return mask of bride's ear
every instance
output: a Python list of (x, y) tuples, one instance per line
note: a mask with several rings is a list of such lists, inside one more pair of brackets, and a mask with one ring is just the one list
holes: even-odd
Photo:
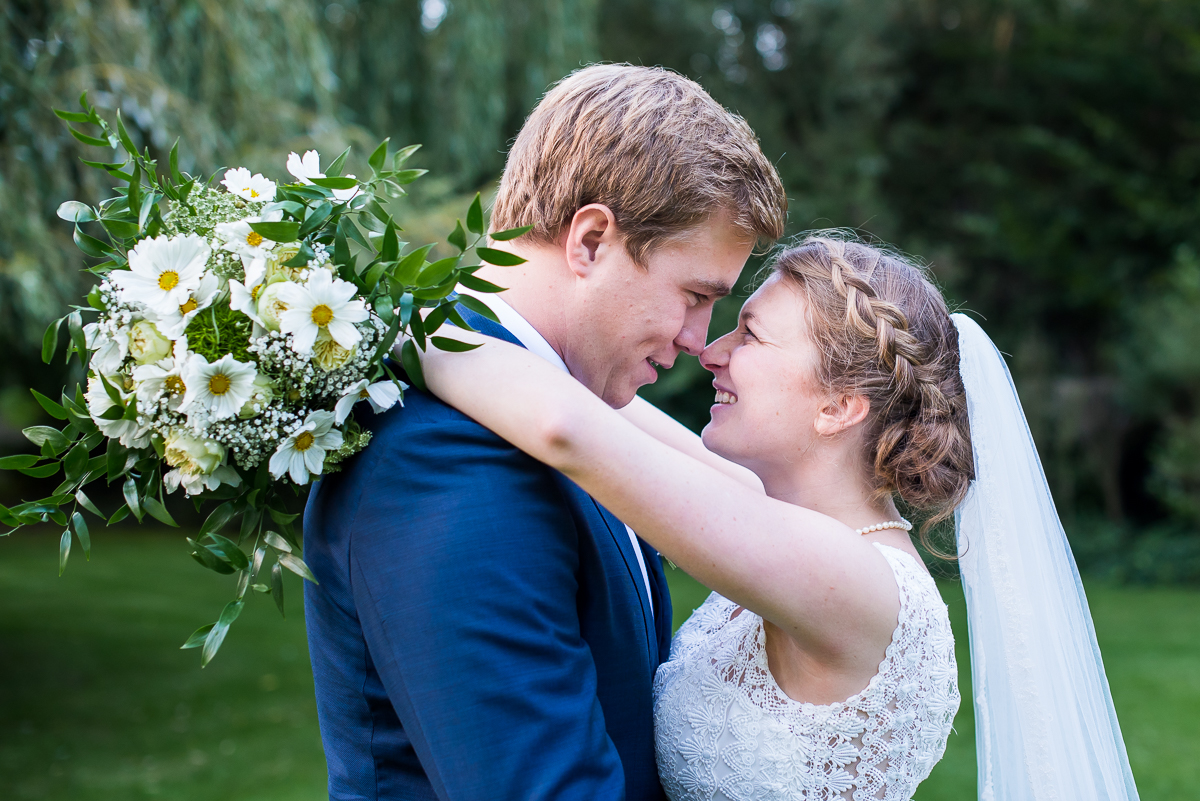
[(870, 410), (870, 400), (864, 395), (850, 395), (830, 400), (818, 413), (815, 423), (815, 428), (818, 434), (822, 436), (832, 437), (853, 427), (865, 420)]
[(605, 258), (614, 252), (614, 248), (623, 251), (623, 246), (612, 210), (602, 204), (590, 204), (580, 208), (575, 214), (567, 230), (564, 246), (567, 265), (578, 278), (588, 278)]

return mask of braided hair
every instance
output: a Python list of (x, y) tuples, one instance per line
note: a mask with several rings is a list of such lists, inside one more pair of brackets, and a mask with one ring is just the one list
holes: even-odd
[(895, 497), (925, 518), (920, 540), (930, 551), (947, 557), (927, 539), (931, 527), (950, 516), (965, 496), (974, 471), (965, 393), (959, 371), (958, 335), (942, 295), (922, 269), (897, 254), (845, 238), (840, 232), (819, 232), (779, 254), (772, 270), (799, 288), (807, 300), (809, 331), (820, 352), (817, 380), (832, 397), (863, 395), (871, 402), (865, 438), (867, 465), (876, 498)]

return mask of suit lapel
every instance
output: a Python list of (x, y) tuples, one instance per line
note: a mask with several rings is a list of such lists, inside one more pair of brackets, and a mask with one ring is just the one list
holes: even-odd
[[(647, 654), (652, 674), (659, 662), (660, 637), (655, 625), (656, 621), (654, 599), (648, 597), (632, 539), (628, 535), (625, 525), (593, 498), (568, 479), (569, 485), (582, 496), (581, 500), (585, 508), (589, 505), (594, 508), (606, 527), (610, 538), (624, 560), (629, 578), (638, 597), (642, 613)], [(458, 309), (465, 321), (482, 333), (524, 347), (516, 337), (504, 327), (460, 305)], [(657, 595), (666, 589), (655, 586), (655, 572), (647, 562), (647, 571)], [(656, 574), (661, 575), (661, 569)]]

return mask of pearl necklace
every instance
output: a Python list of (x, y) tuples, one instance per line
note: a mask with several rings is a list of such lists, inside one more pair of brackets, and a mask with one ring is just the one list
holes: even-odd
[(913, 524), (909, 521), (902, 518), (900, 520), (890, 521), (869, 526), (856, 530), (855, 534), (862, 535), (882, 530), (895, 529), (900, 529), (908, 532), (913, 528)]

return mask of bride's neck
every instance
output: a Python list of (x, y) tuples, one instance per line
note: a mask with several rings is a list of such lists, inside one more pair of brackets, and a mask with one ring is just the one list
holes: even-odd
[(855, 529), (899, 518), (900, 514), (890, 498), (877, 500), (857, 458), (852, 465), (844, 456), (832, 456), (826, 459), (807, 459), (786, 465), (781, 469), (760, 472), (767, 496), (825, 514)]

